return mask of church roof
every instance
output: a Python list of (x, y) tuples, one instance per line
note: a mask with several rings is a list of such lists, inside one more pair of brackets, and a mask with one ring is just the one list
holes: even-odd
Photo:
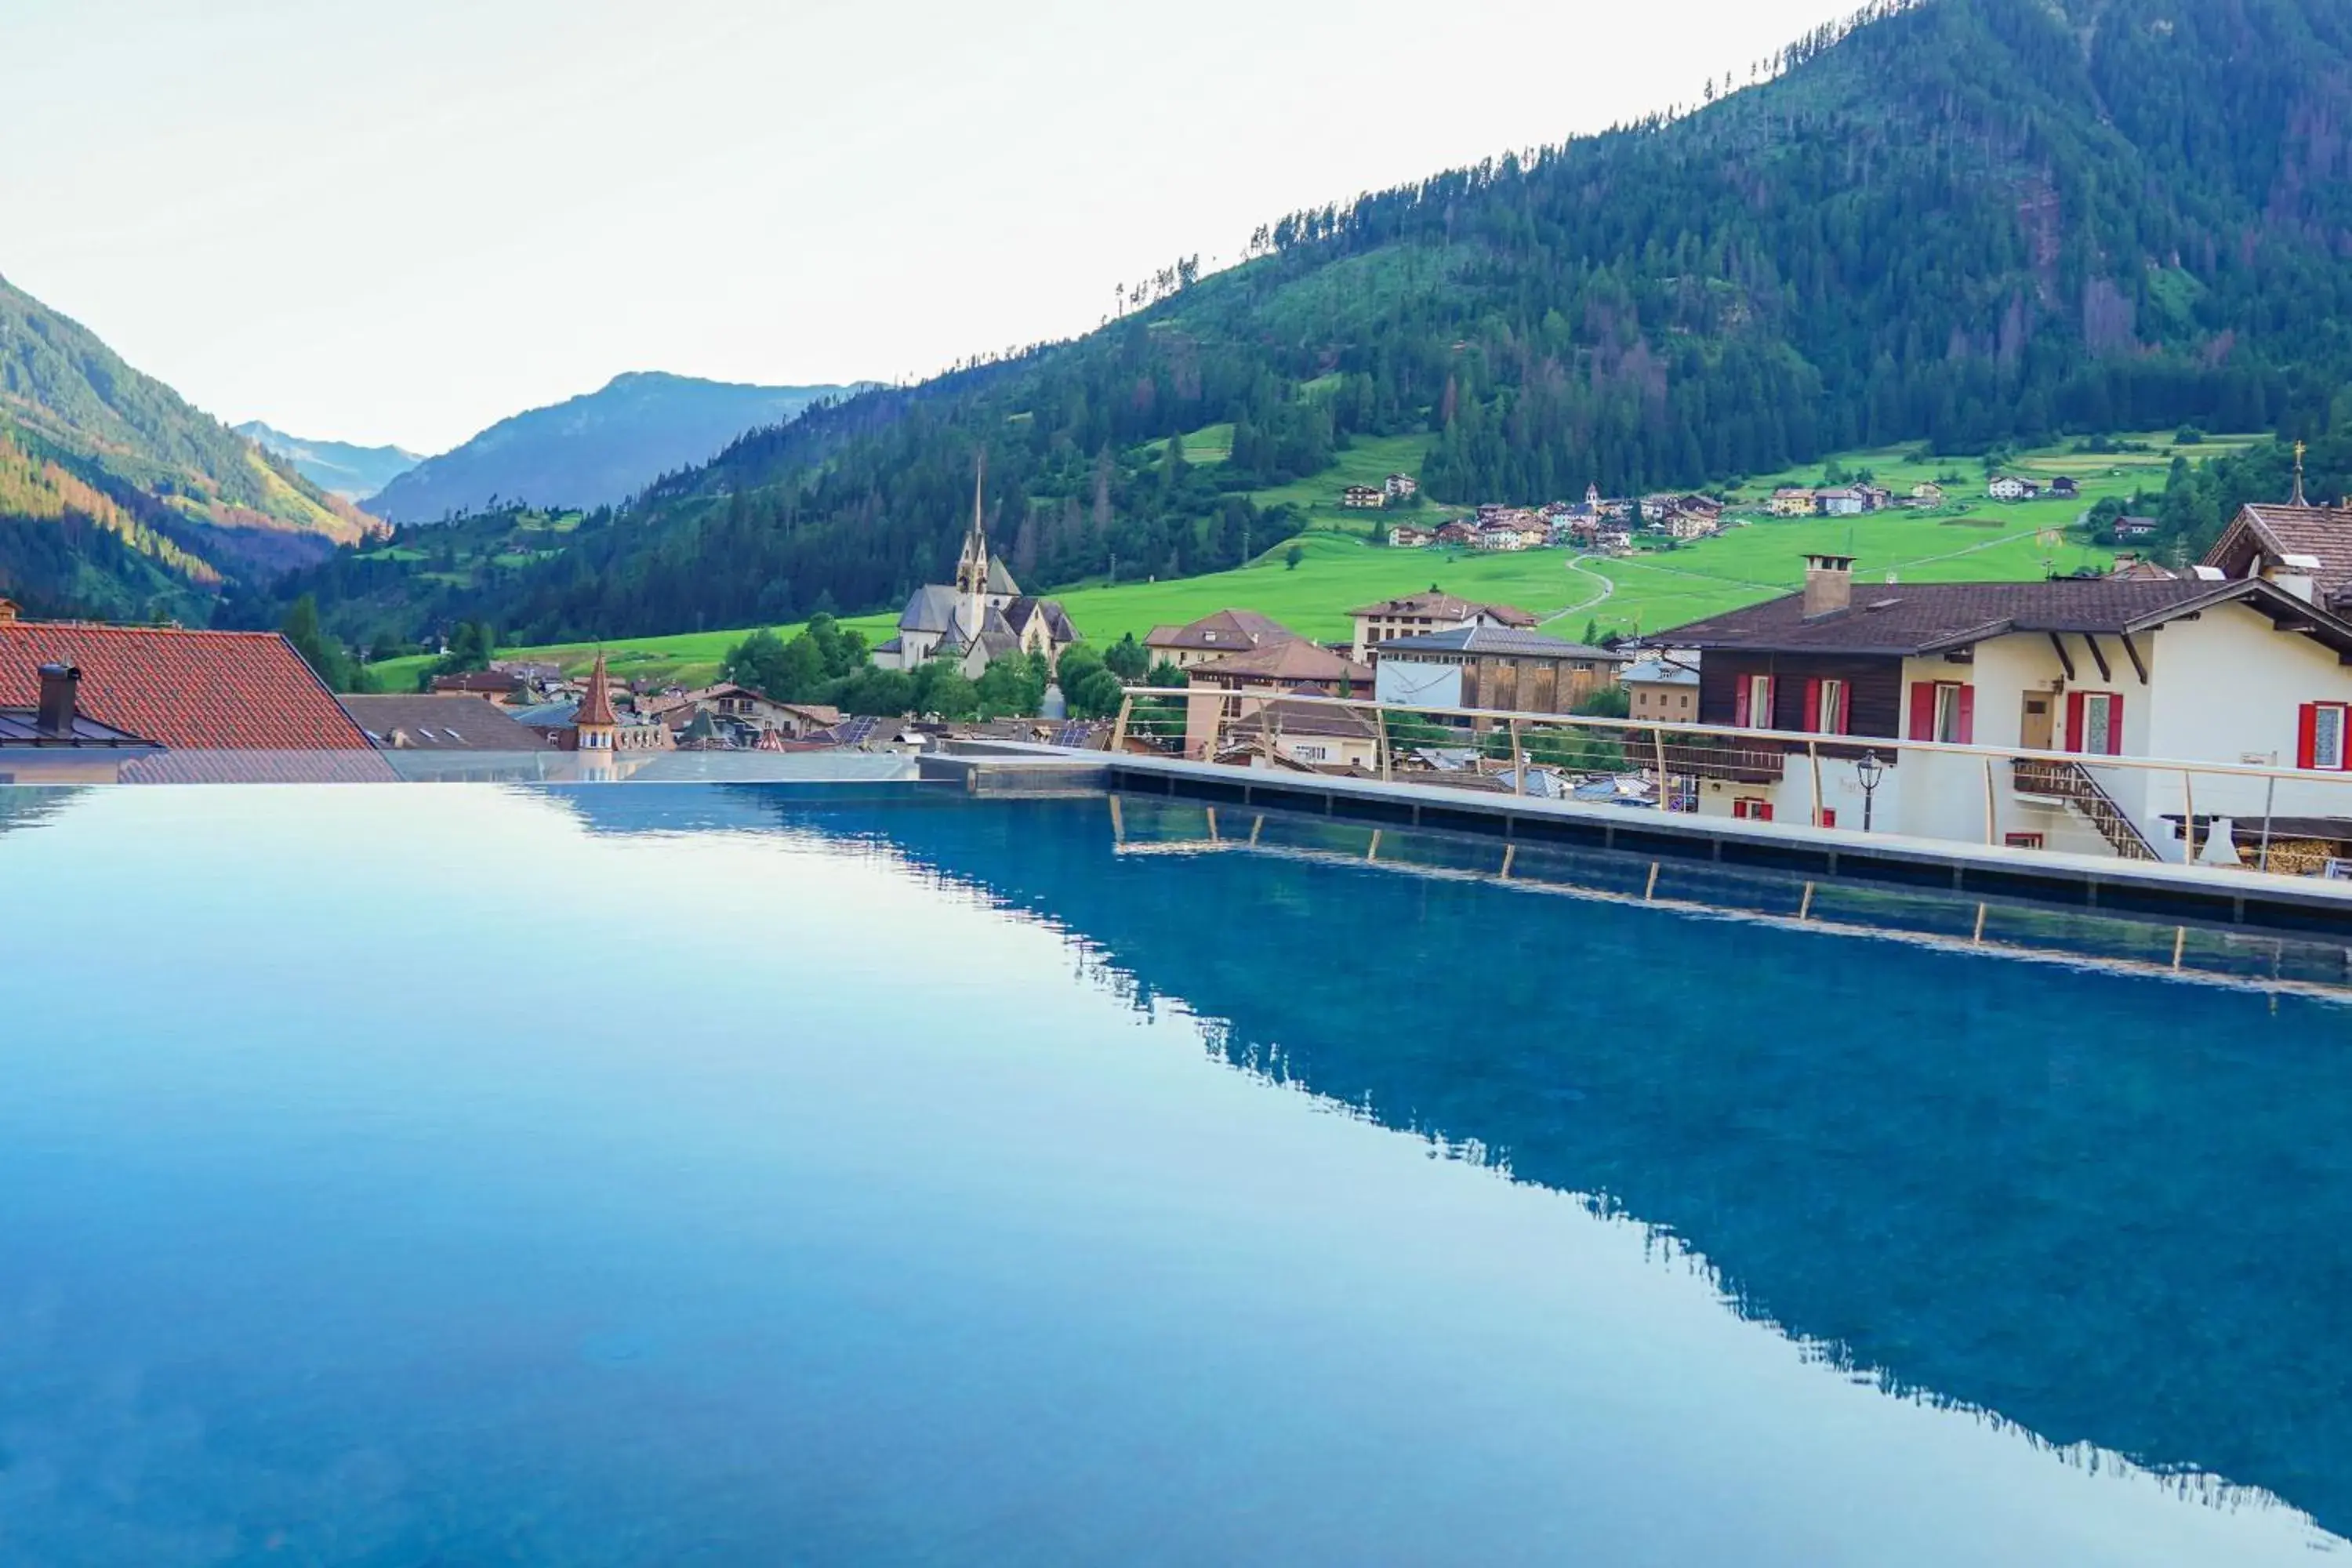
[(963, 598), (952, 585), (926, 584), (916, 589), (910, 597), (898, 623), (900, 632), (943, 633), (955, 625)]
[(1021, 595), (1014, 598), (1004, 606), (1004, 617), (1013, 628), (1024, 627), (1033, 616), (1042, 616), (1045, 622), (1049, 637), (1057, 645), (1080, 641), (1080, 637), (1059, 601)]
[(573, 718), (574, 726), (618, 726), (618, 719), (612, 702), (606, 657), (601, 649), (595, 657), (586, 692)]
[(1022, 591), (1001, 556), (992, 555), (989, 565), (988, 593), (992, 595), (1019, 596)]

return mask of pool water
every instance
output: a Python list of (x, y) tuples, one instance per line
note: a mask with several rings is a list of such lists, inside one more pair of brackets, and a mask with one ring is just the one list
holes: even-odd
[(922, 790), (450, 788), (100, 790), (0, 806), (0, 1564), (1918, 1563), (2306, 1562), (2352, 1531), (2352, 1010), (2324, 998), (2009, 960), (1253, 852), (1137, 854), (1155, 808), (1096, 800), (973, 801)]

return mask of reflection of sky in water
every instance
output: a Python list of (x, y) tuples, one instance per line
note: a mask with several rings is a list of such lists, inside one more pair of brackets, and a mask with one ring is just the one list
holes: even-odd
[[(2341, 1342), (2325, 1325), (2347, 1296), (2340, 1010), (1239, 857), (1114, 861), (1100, 803), (774, 809), (761, 794), (628, 789), (563, 800), (471, 789), (89, 793), (0, 847), (0, 1559), (40, 1563), (1021, 1562), (2248, 1562), (2300, 1557), (2347, 1516)], [(2147, 1475), (2110, 1450), (2244, 1485)]]

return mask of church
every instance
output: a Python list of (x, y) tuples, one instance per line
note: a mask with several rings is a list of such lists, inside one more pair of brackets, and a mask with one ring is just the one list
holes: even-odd
[(951, 658), (963, 675), (975, 680), (994, 659), (1014, 653), (1037, 653), (1056, 666), (1061, 651), (1080, 637), (1059, 602), (1024, 595), (1001, 559), (992, 556), (983, 524), (980, 483), (976, 478), (973, 519), (960, 554), (953, 584), (925, 584), (913, 592), (898, 623), (898, 635), (873, 650), (873, 662), (880, 668), (912, 671), (934, 658)]

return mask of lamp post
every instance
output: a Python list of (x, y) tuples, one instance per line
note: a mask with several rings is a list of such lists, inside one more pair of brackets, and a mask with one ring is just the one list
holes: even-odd
[(1874, 794), (1884, 779), (1885, 766), (1874, 751), (1866, 751), (1856, 765), (1857, 779), (1864, 794), (1864, 810), (1863, 830), (1866, 833), (1873, 829)]

